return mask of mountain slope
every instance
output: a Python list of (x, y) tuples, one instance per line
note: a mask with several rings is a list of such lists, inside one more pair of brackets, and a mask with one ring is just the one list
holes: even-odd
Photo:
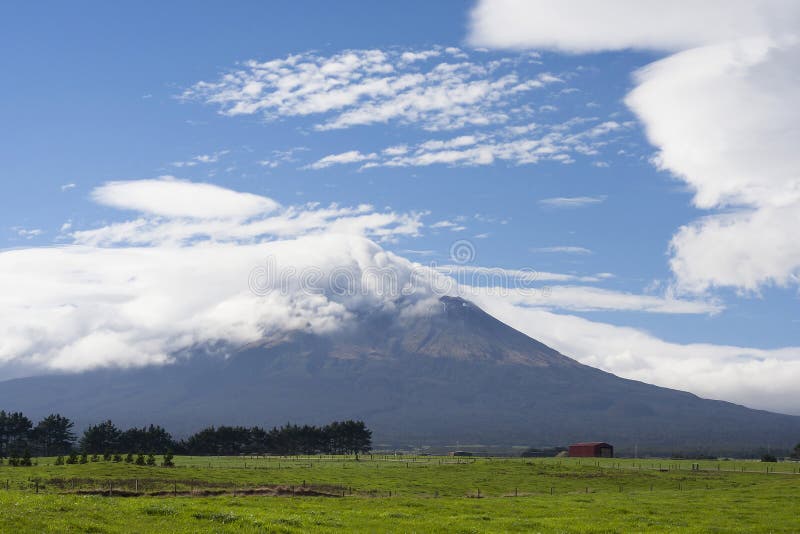
[(403, 445), (470, 443), (514, 445), (555, 445), (581, 440), (605, 440), (622, 449), (667, 453), (700, 450), (726, 454), (763, 447), (788, 448), (800, 440), (800, 418), (744, 408), (730, 403), (702, 399), (694, 395), (624, 379), (581, 364), (503, 324), (470, 303), (456, 298), (443, 298), (443, 309), (426, 317), (395, 319), (388, 316), (365, 317), (353, 328), (328, 337), (294, 334), (282, 340), (242, 347), (227, 357), (196, 354), (173, 365), (135, 370), (103, 370), (80, 374), (32, 377), (0, 383), (0, 408), (22, 411), (35, 418), (57, 410), (84, 425), (108, 417), (121, 426), (160, 423), (177, 433), (186, 433), (208, 424), (242, 424), (321, 423), (340, 418), (363, 418), (375, 432), (376, 443)]

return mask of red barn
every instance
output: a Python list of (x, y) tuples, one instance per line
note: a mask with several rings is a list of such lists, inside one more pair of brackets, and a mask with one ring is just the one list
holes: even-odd
[(568, 453), (569, 457), (598, 457), (609, 458), (613, 457), (613, 446), (604, 442), (587, 442), (570, 445)]

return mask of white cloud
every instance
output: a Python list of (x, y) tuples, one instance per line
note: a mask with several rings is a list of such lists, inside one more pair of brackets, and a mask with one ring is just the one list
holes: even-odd
[(466, 227), (458, 222), (447, 220), (441, 220), (443, 221), (438, 221), (430, 225), (431, 228), (436, 229), (447, 229), (454, 232), (458, 232), (466, 230)]
[(582, 247), (576, 246), (552, 246), (548, 247), (540, 247), (531, 249), (533, 252), (546, 253), (563, 253), (572, 254), (587, 255), (593, 253), (590, 249)]
[[(385, 251), (365, 235), (378, 239), (414, 234), (421, 225), (418, 215), (375, 213), (370, 206), (320, 208), (314, 204), (279, 209), (274, 201), (205, 184), (173, 180), (112, 182), (95, 190), (93, 197), (116, 207), (136, 209), (153, 215), (131, 221), (73, 233), (74, 243), (68, 246), (19, 249), (0, 252), (0, 361), (35, 370), (52, 369), (74, 371), (110, 366), (139, 366), (170, 362), (179, 350), (220, 341), (235, 346), (299, 330), (321, 333), (341, 327), (360, 309), (401, 311), (427, 298), (425, 290), (398, 301), (400, 295), (385, 295), (370, 285), (369, 270), (393, 267), (400, 288), (409, 283), (412, 270), (411, 262)], [(254, 268), (272, 266), (274, 290), (259, 297), (252, 291)], [(348, 274), (356, 287), (349, 293), (339, 293), (331, 281), (334, 272)], [(195, 211), (210, 193), (220, 204), (207, 206), (211, 214)], [(253, 206), (264, 206), (268, 212), (246, 221), (238, 218), (241, 213), (254, 214)], [(195, 208), (186, 210), (187, 199), (195, 198)]]
[[(717, 314), (725, 308), (718, 300), (681, 299), (668, 289), (663, 295), (641, 294), (611, 290), (583, 285), (563, 285), (565, 283), (597, 283), (609, 278), (608, 272), (588, 276), (537, 271), (533, 269), (514, 269), (492, 268), (464, 265), (444, 265), (436, 268), (439, 272), (452, 278), (458, 283), (458, 293), (465, 298), (496, 297), (516, 306), (585, 312), (604, 311), (626, 311), (669, 314)], [(560, 282), (562, 285), (546, 285), (547, 282)]]
[(800, 44), (769, 39), (753, 39), (693, 49), (673, 56), (649, 66), (636, 75), (640, 85), (627, 97), (627, 102), (645, 122), (650, 140), (660, 149), (657, 158), (658, 166), (674, 173), (687, 183), (695, 193), (694, 204), (701, 208), (737, 208), (730, 212), (705, 218), (683, 227), (674, 237), (671, 244), (673, 270), (682, 288), (701, 291), (712, 286), (730, 286), (752, 290), (762, 285), (796, 283), (800, 272), (800, 243), (794, 237), (800, 209), (800, 130), (800, 79)]
[(322, 281), (329, 280), (333, 268), (354, 273), (353, 280), (361, 284), (363, 270), (394, 264), (400, 275), (410, 270), (406, 261), (393, 256), (363, 237), (331, 233), (265, 243), (208, 243), (183, 246), (117, 247), (107, 248), (72, 246), (17, 250), (0, 253), (0, 362), (13, 362), (35, 368), (75, 371), (105, 366), (138, 366), (170, 362), (178, 350), (220, 341), (236, 346), (296, 330), (323, 333), (341, 327), (363, 306), (377, 310), (394, 302), (366, 289), (353, 297), (341, 296), (321, 282), (315, 291), (300, 291), (295, 287), (258, 297), (247, 286), (253, 269), (274, 257), (276, 273), (319, 271)]
[(583, 0), (567, 2), (488, 0), (480, 2), (473, 12), (472, 43), (501, 48), (539, 47), (575, 52), (646, 48), (676, 52), (637, 71), (636, 86), (625, 101), (644, 123), (649, 140), (658, 148), (655, 163), (687, 183), (694, 193), (694, 204), (701, 209), (728, 209), (728, 213), (712, 215), (682, 227), (671, 241), (671, 264), (679, 289), (702, 291), (715, 286), (730, 286), (751, 291), (768, 284), (797, 284), (800, 273), (800, 242), (792, 237), (800, 206), (800, 96), (800, 3), (781, 0), (714, 0), (706, 2), (621, 0), (600, 3)]
[(364, 154), (356, 150), (352, 150), (343, 153), (328, 155), (309, 165), (308, 168), (316, 170), (323, 169), (333, 165), (357, 163), (361, 162), (374, 160), (378, 157), (376, 153)]
[(172, 165), (179, 168), (184, 167), (192, 167), (200, 164), (217, 163), (221, 157), (229, 153), (229, 150), (222, 150), (209, 154), (203, 154), (192, 157), (190, 160), (173, 162)]
[(544, 206), (554, 208), (577, 208), (602, 203), (607, 199), (606, 195), (598, 195), (596, 196), (561, 197), (548, 198), (540, 200), (539, 203)]
[(167, 176), (157, 179), (110, 182), (93, 190), (91, 196), (98, 203), (120, 209), (133, 210), (149, 214), (170, 217), (186, 217), (202, 219), (223, 218), (244, 219), (257, 214), (267, 213), (275, 210), (280, 206), (271, 199), (253, 194), (236, 192), (211, 184), (202, 184), (189, 182)]
[(608, 139), (608, 133), (624, 131), (631, 125), (608, 121), (596, 124), (597, 118), (576, 118), (562, 123), (547, 125), (528, 124), (520, 126), (512, 126), (496, 133), (486, 134), (464, 135), (451, 138), (426, 140), (415, 145), (404, 145), (387, 147), (378, 153), (363, 154), (355, 150), (327, 156), (310, 165), (310, 169), (320, 169), (335, 164), (363, 163), (362, 169), (378, 167), (418, 167), (434, 165), (465, 166), (475, 166), (490, 165), (500, 161), (518, 165), (536, 164), (542, 161), (553, 161), (569, 164), (578, 156), (594, 157), (614, 139)]
[(63, 184), (60, 188), (62, 192), (65, 192), (75, 188), (77, 184), (73, 183), (68, 183), (67, 184)]
[(516, 305), (501, 297), (476, 295), (473, 300), (487, 311), (511, 326), (586, 364), (603, 369), (623, 377), (692, 392), (704, 397), (737, 402), (752, 407), (800, 415), (800, 393), (796, 385), (800, 379), (800, 347), (789, 347), (766, 350), (755, 348), (698, 343), (680, 344), (662, 340), (640, 329), (617, 326), (533, 307)]
[(448, 48), (441, 60), (430, 61), (443, 53), (441, 46), (427, 50), (350, 50), (329, 56), (306, 53), (263, 62), (246, 61), (239, 70), (226, 73), (217, 81), (196, 83), (181, 95), (185, 100), (197, 100), (219, 106), (221, 113), (228, 116), (261, 114), (268, 120), (290, 116), (306, 116), (318, 118), (315, 128), (322, 130), (339, 129), (360, 125), (394, 122), (418, 125), (430, 131), (506, 122), (508, 111), (520, 95), (560, 81), (558, 77), (545, 73), (529, 76), (521, 74), (513, 63), (503, 61), (487, 63), (470, 61), (463, 51)]
[(24, 228), (20, 227), (13, 227), (12, 230), (20, 237), (27, 239), (31, 239), (38, 236), (42, 235), (43, 231), (37, 228), (31, 229)]
[(265, 159), (257, 162), (260, 165), (269, 168), (275, 168), (285, 163), (297, 161), (296, 155), (298, 152), (307, 151), (308, 147), (298, 146), (300, 147), (295, 147), (285, 150), (273, 150), (269, 159)]
[(416, 61), (424, 61), (429, 59), (441, 55), (439, 50), (432, 49), (418, 52), (407, 51), (409, 52), (403, 52), (400, 57), (401, 61), (407, 63), (412, 63)]
[(545, 287), (543, 292), (513, 291), (504, 297), (511, 303), (522, 306), (585, 312), (600, 311), (628, 311), (670, 314), (716, 314), (725, 309), (721, 303), (714, 301), (680, 299), (668, 293), (662, 296), (636, 294), (593, 287), (557, 285)]
[(749, 292), (757, 292), (762, 284), (771, 283), (783, 286), (800, 284), (800, 247), (797, 242), (797, 230), (800, 226), (800, 203), (794, 203), (783, 207), (774, 207), (740, 211), (707, 217), (681, 228), (671, 240), (672, 257), (669, 264), (684, 289), (696, 292), (704, 292), (712, 286), (733, 286)]
[(800, 6), (790, 0), (705, 0), (701, 2), (690, 0), (619, 0), (604, 2), (589, 0), (481, 0), (471, 14), (471, 33), (469, 39), (473, 45), (508, 49), (543, 48), (576, 53), (595, 52), (608, 50), (643, 49), (676, 51), (749, 36), (795, 31), (800, 21)]
[(443, 265), (437, 268), (440, 272), (456, 279), (463, 286), (482, 286), (489, 285), (501, 287), (515, 287), (515, 284), (526, 284), (555, 281), (560, 282), (597, 282), (606, 277), (598, 275), (591, 275), (587, 276), (540, 271), (533, 269), (509, 269), (494, 267), (486, 267), (470, 265)]

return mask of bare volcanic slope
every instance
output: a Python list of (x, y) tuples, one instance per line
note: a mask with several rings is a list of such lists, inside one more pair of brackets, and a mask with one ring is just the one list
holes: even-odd
[(241, 347), (224, 355), (198, 351), (169, 366), (129, 370), (102, 370), (79, 374), (30, 377), (0, 383), (0, 409), (21, 410), (33, 418), (59, 411), (84, 425), (111, 417), (120, 426), (160, 423), (176, 433), (189, 432), (210, 424), (241, 424), (324, 423), (334, 419), (361, 418), (374, 430), (376, 443), (403, 445), (474, 443), (493, 445), (555, 445), (582, 440), (609, 441), (620, 450), (660, 453), (704, 451), (722, 454), (762, 449), (788, 449), (800, 441), (800, 417), (769, 413), (621, 378), (581, 364), (498, 321), (465, 299), (444, 297), (441, 309), (422, 317), (399, 319), (388, 315), (366, 316), (350, 329), (327, 337), (298, 333), (282, 339)]

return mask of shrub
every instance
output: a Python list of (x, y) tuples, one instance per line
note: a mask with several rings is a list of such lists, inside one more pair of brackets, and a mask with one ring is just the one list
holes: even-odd
[(112, 461), (116, 463), (122, 462), (122, 456), (119, 454), (114, 454), (112, 458)]
[(175, 465), (173, 459), (174, 457), (172, 453), (165, 453), (163, 456), (163, 460), (161, 465), (164, 467), (174, 467)]
[(83, 453), (80, 457), (79, 463), (82, 464), (87, 464), (88, 462), (88, 455), (85, 453)]
[(773, 455), (771, 454), (766, 454), (762, 455), (761, 460), (763, 462), (777, 462), (777, 458)]
[(139, 453), (136, 458), (135, 463), (136, 465), (140, 465), (142, 466), (146, 464), (144, 455), (141, 453)]
[(125, 458), (125, 463), (129, 463), (129, 464), (134, 462), (133, 454), (132, 453), (128, 453)]
[(146, 465), (151, 466), (156, 466), (156, 459), (154, 454), (150, 453), (147, 458), (146, 463)]
[(66, 461), (66, 464), (77, 464), (78, 462), (78, 457), (76, 453), (72, 451)]
[(56, 459), (55, 461), (55, 465), (59, 466), (65, 464), (65, 460), (63, 456), (59, 455)]

